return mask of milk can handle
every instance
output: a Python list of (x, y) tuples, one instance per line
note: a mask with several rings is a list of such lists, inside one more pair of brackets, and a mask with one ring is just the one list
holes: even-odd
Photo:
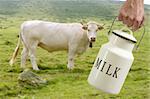
[[(118, 17), (115, 17), (113, 20), (113, 21), (108, 32), (108, 35), (110, 35), (110, 33), (116, 20), (118, 20)], [(124, 28), (120, 29), (122, 31), (126, 29), (130, 32), (131, 35), (133, 35), (133, 32), (127, 27), (122, 27)]]
[(131, 34), (129, 35), (133, 35), (132, 29), (131, 31), (128, 27), (122, 27), (124, 28), (120, 29), (122, 31), (126, 30)]
[[(145, 24), (143, 27), (143, 32), (138, 43), (136, 44), (135, 49), (136, 51), (140, 45), (141, 42), (145, 34)], [(113, 20), (109, 30), (108, 33), (108, 38), (109, 40), (109, 36), (111, 32), (113, 26), (115, 22), (118, 18), (117, 15)], [(131, 35), (133, 35), (133, 32), (128, 28), (127, 28)], [(121, 30), (122, 30), (122, 29), (121, 28)]]
[(113, 27), (114, 23), (117, 19), (117, 17), (115, 17), (112, 22), (112, 23), (108, 32), (108, 36), (109, 36)]

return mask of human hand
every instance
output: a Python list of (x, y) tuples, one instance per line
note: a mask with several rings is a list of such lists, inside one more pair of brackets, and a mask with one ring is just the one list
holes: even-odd
[(127, 0), (121, 8), (119, 12), (119, 14), (118, 19), (128, 26), (128, 27), (132, 27), (132, 30), (135, 31), (139, 29), (143, 24), (144, 20), (144, 4), (143, 2), (145, 1), (141, 0)]

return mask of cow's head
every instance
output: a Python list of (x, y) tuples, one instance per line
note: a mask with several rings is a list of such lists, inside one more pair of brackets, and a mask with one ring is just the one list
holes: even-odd
[(89, 47), (92, 47), (92, 43), (96, 41), (96, 35), (97, 31), (103, 29), (103, 25), (101, 25), (93, 21), (88, 22), (87, 24), (83, 24), (83, 27), (82, 28), (87, 31), (87, 36), (89, 40), (90, 44)]

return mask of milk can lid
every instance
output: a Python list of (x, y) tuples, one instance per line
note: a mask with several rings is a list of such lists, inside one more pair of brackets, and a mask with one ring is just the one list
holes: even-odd
[(113, 30), (112, 33), (115, 34), (115, 35), (127, 40), (132, 42), (134, 43), (138, 42), (137, 41), (133, 35), (127, 33), (120, 30)]

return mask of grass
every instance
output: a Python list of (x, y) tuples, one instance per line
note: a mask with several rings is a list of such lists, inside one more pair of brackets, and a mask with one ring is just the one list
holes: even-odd
[[(116, 4), (105, 1), (101, 3), (95, 3), (98, 1), (91, 1), (85, 2), (85, 0), (78, 1), (74, 0), (74, 2), (69, 1), (65, 0), (64, 1), (58, 0), (43, 0), (45, 1), (34, 0), (27, 2), (24, 0), (18, 0), (14, 2), (10, 0), (0, 0), (0, 7), (3, 11), (0, 15), (0, 68), (0, 98), (3, 99), (42, 99), (40, 98), (47, 99), (149, 99), (150, 83), (150, 79), (149, 75), (150, 67), (150, 33), (149, 35), (150, 29), (147, 27), (150, 27), (150, 24), (146, 24), (146, 33), (144, 37), (138, 50), (133, 52), (135, 58), (134, 62), (121, 91), (119, 95), (113, 95), (109, 94), (99, 91), (92, 87), (87, 83), (87, 78), (92, 67), (94, 61), (101, 45), (107, 42), (106, 32), (107, 33), (115, 12), (110, 11), (116, 9), (117, 9)], [(20, 68), (20, 53), (18, 56), (14, 66), (10, 67), (8, 63), (11, 56), (17, 43), (17, 36), (19, 32), (20, 26), (21, 23), (26, 20), (30, 20), (31, 19), (39, 19), (52, 21), (63, 22), (78, 22), (82, 19), (89, 20), (94, 20), (98, 22), (106, 24), (105, 29), (97, 33), (97, 40), (92, 49), (90, 47), (83, 55), (75, 57), (75, 66), (74, 70), (70, 71), (66, 68), (67, 60), (67, 52), (63, 51), (50, 53), (38, 47), (37, 54), (37, 59), (38, 65), (41, 71), (33, 71), (42, 77), (48, 80), (48, 84), (44, 86), (37, 88), (32, 87), (28, 88), (20, 87), (17, 81), (18, 76), (22, 71)], [(99, 10), (101, 7), (102, 4), (102, 7), (108, 7), (111, 5), (112, 10), (107, 11)], [(142, 29), (134, 33), (138, 41), (141, 35)], [(116, 30), (121, 28), (121, 24), (116, 24), (115, 26)], [(28, 68), (32, 68), (29, 59), (27, 65)], [(148, 17), (146, 23), (150, 22)], [(87, 14), (87, 9), (90, 11)], [(110, 15), (106, 12), (111, 12)], [(5, 6), (12, 5), (9, 7)], [(92, 7), (91, 2), (93, 5)], [(15, 7), (12, 9), (10, 8)]]

